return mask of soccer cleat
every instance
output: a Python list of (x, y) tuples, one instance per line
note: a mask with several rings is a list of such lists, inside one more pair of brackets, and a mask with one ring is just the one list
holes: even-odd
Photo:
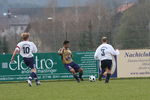
[(80, 83), (80, 79), (78, 78), (75, 80), (79, 83)]
[(40, 81), (37, 81), (36, 83), (37, 87), (39, 85), (41, 85)]
[(109, 80), (105, 80), (105, 83), (109, 83)]
[(78, 83), (80, 83), (80, 80), (77, 80)]
[(108, 84), (110, 82), (105, 82), (105, 84)]
[(28, 85), (31, 87), (32, 86), (32, 82), (29, 80), (27, 80)]
[(99, 76), (98, 80), (101, 81), (102, 81), (103, 74), (101, 73)]
[(78, 78), (76, 79), (77, 83), (80, 83), (80, 79)]
[(84, 79), (82, 78), (80, 78), (80, 81), (84, 81)]
[(98, 80), (101, 81), (102, 81), (102, 76), (100, 76)]

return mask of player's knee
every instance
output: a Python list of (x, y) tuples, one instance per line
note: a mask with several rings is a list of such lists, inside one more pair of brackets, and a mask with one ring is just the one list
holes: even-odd
[(83, 69), (81, 68), (80, 67), (79, 72), (83, 72)]
[(108, 69), (108, 72), (111, 72), (111, 69)]
[(36, 73), (36, 68), (33, 68), (31, 71), (35, 73)]
[(109, 74), (111, 74), (111, 69), (108, 69), (107, 72)]
[(74, 68), (70, 69), (70, 71), (73, 75), (74, 74), (76, 73), (74, 69), (72, 69)]

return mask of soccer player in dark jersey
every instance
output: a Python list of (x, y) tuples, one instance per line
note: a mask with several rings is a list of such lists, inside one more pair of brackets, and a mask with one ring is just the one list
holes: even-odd
[[(72, 74), (78, 83), (79, 82), (81, 81), (79, 80), (83, 81), (82, 74), (83, 76), (83, 69), (79, 67), (79, 65), (73, 62), (72, 55), (72, 53), (70, 49), (69, 50), (70, 44), (69, 45), (70, 42), (66, 40), (65, 42), (64, 40), (63, 47), (64, 48), (60, 48), (58, 52), (59, 55), (61, 55), (63, 63), (64, 63), (64, 65), (68, 71), (72, 73)], [(77, 75), (78, 71), (79, 73), (79, 78)]]

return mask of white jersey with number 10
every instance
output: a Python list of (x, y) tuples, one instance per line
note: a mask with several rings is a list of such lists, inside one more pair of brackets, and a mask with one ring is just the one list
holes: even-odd
[(98, 60), (102, 61), (103, 60), (112, 60), (112, 57), (119, 54), (119, 51), (118, 50), (114, 50), (114, 48), (110, 45), (105, 43), (101, 45), (100, 45), (97, 49), (94, 56), (95, 59)]
[(34, 56), (34, 55), (32, 54), (37, 52), (37, 48), (35, 44), (33, 42), (27, 41), (23, 41), (19, 43), (18, 42), (16, 49), (17, 50), (21, 51), (20, 52), (20, 54), (22, 57), (29, 58), (30, 58)]

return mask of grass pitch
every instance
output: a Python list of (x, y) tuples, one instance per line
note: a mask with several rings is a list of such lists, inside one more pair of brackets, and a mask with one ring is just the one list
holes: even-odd
[(110, 80), (112, 81), (108, 84), (104, 84), (104, 81), (100, 82), (99, 81), (95, 82), (90, 82), (86, 81), (79, 83), (75, 82), (75, 81), (47, 82), (43, 82), (41, 86), (37, 86), (33, 85), (33, 87), (27, 87), (29, 86), (25, 83), (14, 83), (4, 84), (0, 84), (0, 100), (149, 100), (150, 98), (150, 79), (128, 79), (123, 80)]

